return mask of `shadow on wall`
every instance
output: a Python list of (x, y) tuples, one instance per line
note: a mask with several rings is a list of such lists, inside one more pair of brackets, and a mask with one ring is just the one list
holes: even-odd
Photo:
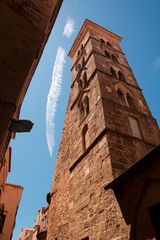
[(154, 149), (142, 159), (129, 169), (112, 182), (105, 187), (105, 189), (112, 188), (115, 194), (123, 216), (127, 225), (131, 225), (130, 240), (147, 240), (160, 239), (160, 177), (160, 162), (158, 161), (160, 158), (160, 150), (159, 152), (160, 145), (159, 145)]

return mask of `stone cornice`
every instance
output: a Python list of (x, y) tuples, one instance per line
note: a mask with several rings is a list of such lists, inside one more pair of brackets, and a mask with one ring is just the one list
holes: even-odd
[(119, 43), (122, 39), (122, 38), (108, 30), (87, 19), (86, 19), (79, 32), (72, 46), (70, 52), (69, 50), (68, 56), (72, 58), (73, 57), (75, 53), (82, 41), (86, 33), (90, 30), (92, 30), (100, 33), (105, 37), (106, 35), (106, 38), (114, 39), (115, 41)]
[(128, 135), (130, 134), (125, 134), (121, 132), (105, 127), (100, 133), (82, 154), (75, 160), (73, 164), (71, 164), (69, 169), (71, 173), (74, 169), (84, 158), (95, 146), (105, 135), (108, 132), (112, 132), (118, 134), (119, 134), (126, 137), (127, 138), (136, 139), (138, 141), (143, 142), (153, 147), (156, 146), (152, 143), (148, 142), (143, 139), (140, 139), (133, 136)]

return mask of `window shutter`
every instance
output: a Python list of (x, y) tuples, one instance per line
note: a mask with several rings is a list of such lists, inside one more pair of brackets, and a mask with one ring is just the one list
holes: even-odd
[(139, 126), (138, 122), (135, 118), (131, 117), (129, 117), (129, 121), (132, 133), (133, 136), (138, 138), (142, 139), (142, 137)]

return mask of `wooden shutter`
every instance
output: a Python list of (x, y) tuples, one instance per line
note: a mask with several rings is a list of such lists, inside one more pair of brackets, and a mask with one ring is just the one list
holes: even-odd
[(134, 117), (129, 117), (129, 121), (132, 133), (133, 136), (138, 138), (142, 139), (142, 137), (139, 126), (137, 119), (133, 118)]

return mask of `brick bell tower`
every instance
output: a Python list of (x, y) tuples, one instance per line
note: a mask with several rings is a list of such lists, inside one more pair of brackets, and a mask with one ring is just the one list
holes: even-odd
[(95, 240), (128, 239), (129, 233), (129, 228), (123, 219), (114, 194), (111, 190), (105, 191), (103, 187), (117, 177), (137, 161), (148, 151), (158, 144), (160, 139), (159, 129), (155, 121), (152, 116), (136, 80), (122, 50), (119, 45), (121, 38), (111, 32), (86, 19), (69, 53), (72, 60), (72, 78), (70, 98), (68, 107), (60, 146), (51, 194), (51, 202), (49, 210), (48, 240), (58, 239), (59, 240)]

